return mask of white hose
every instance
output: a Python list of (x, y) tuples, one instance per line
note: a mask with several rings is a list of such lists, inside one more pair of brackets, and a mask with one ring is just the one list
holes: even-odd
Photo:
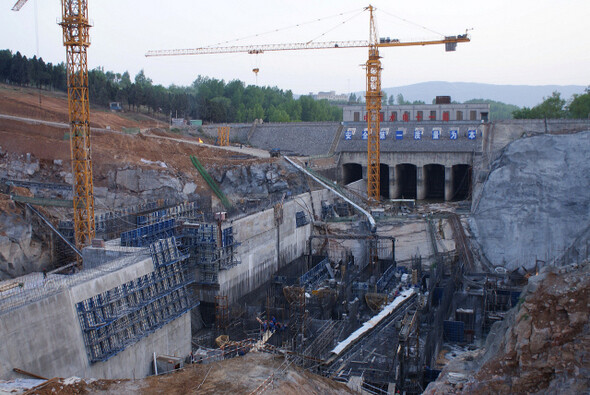
[(370, 224), (370, 229), (371, 233), (376, 233), (376, 223), (374, 219), (371, 214), (355, 203), (328, 184), (321, 180), (311, 173), (296, 163), (286, 156), (284, 156), (285, 159), (299, 170), (309, 176), (317, 182), (324, 186), (340, 197), (348, 203), (352, 205), (355, 209), (361, 213), (366, 216)]

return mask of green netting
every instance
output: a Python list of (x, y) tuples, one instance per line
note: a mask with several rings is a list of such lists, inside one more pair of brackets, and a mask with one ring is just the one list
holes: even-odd
[(213, 192), (214, 192), (226, 209), (230, 209), (232, 206), (229, 200), (221, 190), (213, 178), (209, 174), (195, 156), (191, 155), (190, 157), (193, 164), (207, 183)]

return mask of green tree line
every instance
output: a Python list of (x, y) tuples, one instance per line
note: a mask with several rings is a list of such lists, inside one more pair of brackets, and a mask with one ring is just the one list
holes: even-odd
[(64, 64), (62, 63), (55, 65), (51, 63), (45, 63), (42, 58), (38, 58), (34, 55), (30, 60), (18, 52), (14, 55), (8, 50), (0, 50), (0, 81), (15, 84), (22, 86), (31, 86), (44, 89), (59, 90), (65, 91), (67, 89), (66, 72)]
[[(271, 122), (342, 121), (342, 110), (325, 100), (316, 101), (310, 96), (301, 96), (295, 99), (291, 90), (284, 91), (276, 87), (261, 87), (250, 85), (238, 80), (233, 80), (227, 83), (223, 80), (200, 76), (188, 87), (172, 85), (168, 87), (157, 85), (141, 70), (132, 80), (129, 72), (117, 73), (99, 68), (88, 71), (90, 102), (95, 105), (108, 106), (110, 102), (120, 102), (130, 111), (144, 111), (193, 119), (201, 119), (206, 122), (251, 122), (257, 119)], [(30, 86), (42, 89), (67, 91), (66, 72), (64, 64), (52, 65), (35, 56), (29, 59), (18, 52), (14, 54), (9, 50), (0, 50), (0, 81), (21, 86)]]
[(550, 97), (544, 98), (543, 102), (531, 108), (525, 107), (518, 109), (513, 112), (514, 119), (541, 119), (546, 118), (550, 119), (561, 118), (585, 119), (590, 118), (590, 87), (587, 87), (584, 94), (574, 94), (569, 101), (562, 98), (559, 92), (554, 92)]

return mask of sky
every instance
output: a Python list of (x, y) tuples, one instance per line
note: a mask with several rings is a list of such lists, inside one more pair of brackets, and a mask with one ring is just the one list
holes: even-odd
[[(142, 69), (155, 84), (189, 85), (200, 75), (229, 81), (238, 79), (250, 84), (274, 86), (300, 94), (333, 90), (340, 94), (365, 90), (365, 75), (362, 66), (367, 60), (367, 49), (338, 49), (276, 52), (259, 55), (231, 54), (172, 57), (144, 57), (147, 50), (203, 47), (211, 45), (240, 45), (342, 40), (369, 40), (369, 13), (361, 11), (369, 2), (346, 0), (298, 0), (218, 1), (179, 0), (171, 1), (89, 0), (89, 16), (93, 26), (90, 31), (91, 45), (88, 51), (89, 69), (98, 67), (117, 72), (129, 71), (132, 78)], [(472, 42), (458, 45), (456, 52), (444, 52), (444, 45), (382, 48), (382, 88), (431, 81), (471, 82), (519, 85), (590, 85), (590, 32), (589, 28), (590, 0), (447, 0), (375, 0), (371, 3), (377, 10), (375, 14), (379, 36), (406, 40), (439, 39), (444, 35), (463, 34), (468, 28)], [(29, 0), (19, 12), (10, 11), (16, 0), (5, 0), (0, 3), (0, 48), (19, 52), (28, 57), (39, 55), (47, 62), (58, 63), (66, 60), (61, 28), (57, 23), (61, 18), (60, 0)], [(257, 79), (252, 70), (255, 66), (260, 70)]]

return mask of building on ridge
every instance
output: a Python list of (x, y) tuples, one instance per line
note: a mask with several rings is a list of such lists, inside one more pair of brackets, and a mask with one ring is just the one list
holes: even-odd
[[(380, 122), (411, 122), (435, 121), (440, 122), (471, 121), (488, 122), (490, 105), (483, 103), (473, 103), (465, 104), (451, 103), (451, 96), (437, 96), (434, 104), (414, 104), (392, 105), (384, 105), (380, 111)], [(350, 105), (343, 107), (343, 122), (359, 122), (366, 121), (366, 109), (364, 104)]]

